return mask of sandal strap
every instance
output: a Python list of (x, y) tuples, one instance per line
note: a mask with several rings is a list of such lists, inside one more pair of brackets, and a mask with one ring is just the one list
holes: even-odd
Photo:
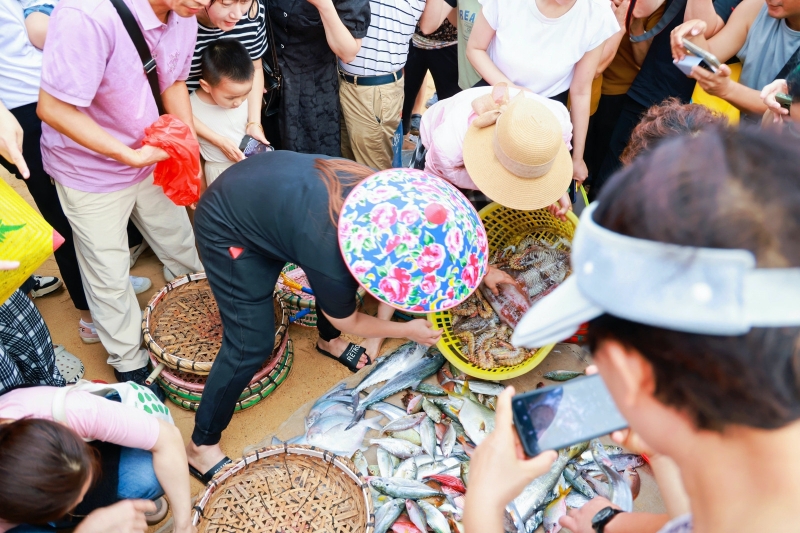
[(339, 360), (345, 364), (349, 368), (356, 369), (361, 357), (366, 351), (365, 347), (352, 343), (351, 342), (339, 358)]

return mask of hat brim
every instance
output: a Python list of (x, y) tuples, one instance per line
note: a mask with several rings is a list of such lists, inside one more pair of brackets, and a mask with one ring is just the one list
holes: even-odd
[(493, 146), (493, 137), (496, 125), (480, 128), (473, 124), (467, 131), (463, 145), (463, 157), (466, 169), (475, 185), (492, 200), (506, 207), (521, 210), (535, 210), (554, 204), (565, 194), (573, 175), (573, 166), (567, 145), (562, 142), (552, 167), (548, 173), (538, 178), (523, 178), (513, 174), (505, 168), (495, 156)]
[(522, 346), (530, 348), (536, 348), (563, 341), (573, 335), (583, 323), (600, 316), (606, 312), (584, 297), (580, 290), (575, 276), (571, 276), (560, 285), (550, 294), (541, 299), (524, 315), (518, 324), (512, 336), (511, 341), (514, 346)]

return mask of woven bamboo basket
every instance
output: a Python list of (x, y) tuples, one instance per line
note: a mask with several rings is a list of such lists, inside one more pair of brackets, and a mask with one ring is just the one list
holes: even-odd
[[(314, 296), (286, 285), (280, 277), (276, 285), (275, 293), (283, 302), (290, 317), (290, 321), (295, 324), (306, 327), (316, 327), (317, 323), (316, 305)], [(288, 262), (282, 271), (289, 279), (304, 287), (311, 287), (303, 270), (296, 265)], [(364, 289), (359, 287), (356, 297), (358, 306), (363, 305)]]
[[(567, 212), (567, 222), (557, 219), (545, 208), (532, 211), (521, 211), (508, 208), (496, 203), (491, 203), (479, 212), (488, 236), (490, 252), (501, 250), (510, 245), (516, 245), (525, 238), (530, 237), (563, 247), (563, 241), (571, 242), (579, 220), (572, 211)], [(434, 328), (442, 330), (442, 335), (437, 345), (446, 359), (462, 372), (474, 377), (490, 380), (501, 380), (510, 379), (525, 374), (540, 364), (553, 348), (553, 344), (539, 348), (530, 358), (515, 366), (484, 369), (472, 364), (461, 352), (461, 342), (452, 332), (452, 315), (449, 310), (430, 314), (429, 318)]]
[[(208, 375), (222, 342), (222, 326), (217, 304), (214, 298), (204, 272), (178, 277), (153, 296), (144, 311), (142, 326), (144, 341), (151, 354), (160, 362), (172, 369), (200, 375)], [(275, 338), (274, 347), (278, 348), (283, 341), (283, 337), (288, 334), (289, 317), (280, 298), (275, 297)]]
[[(157, 377), (157, 382), (166, 392), (188, 400), (199, 402), (208, 376), (193, 374), (181, 371), (163, 369)], [(240, 396), (241, 401), (259, 392), (261, 388), (269, 383), (267, 376), (275, 367), (282, 363), (290, 336), (286, 335), (281, 345), (264, 364), (254, 376), (250, 383)], [(150, 357), (152, 369), (156, 367), (159, 363), (151, 353)]]
[[(288, 376), (293, 364), (293, 349), (291, 341), (289, 341), (286, 350), (275, 367), (260, 381), (249, 385), (242, 394), (243, 395), (254, 388), (256, 391), (238, 400), (234, 411), (238, 412), (254, 406), (272, 393), (285, 381)], [(197, 412), (202, 398), (195, 400), (191, 400), (170, 391), (163, 385), (159, 376), (159, 383), (165, 390), (167, 398), (173, 403), (184, 409)]]
[(245, 457), (210, 483), (200, 495), (194, 509), (193, 522), (199, 533), (252, 533), (273, 532), (344, 533), (373, 533), (374, 517), (368, 486), (349, 459), (337, 456), (314, 447), (297, 445), (281, 445), (261, 449)]

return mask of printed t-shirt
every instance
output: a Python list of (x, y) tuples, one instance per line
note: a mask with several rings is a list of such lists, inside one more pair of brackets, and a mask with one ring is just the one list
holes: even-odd
[[(138, 409), (83, 391), (68, 392), (65, 401), (65, 411), (69, 427), (81, 437), (88, 440), (96, 440), (136, 449), (151, 450), (155, 445), (159, 435), (159, 423), (157, 418)], [(52, 409), (54, 396), (58, 388), (54, 387), (39, 386), (13, 390), (0, 396), (0, 419), (12, 419), (16, 420), (28, 417), (53, 421)]]
[[(206, 241), (222, 247), (236, 246), (254, 250), (270, 259), (298, 264), (307, 275), (317, 303), (332, 318), (346, 318), (356, 311), (356, 293), (358, 285), (345, 264), (339, 247), (337, 230), (329, 218), (327, 189), (314, 167), (316, 159), (333, 159), (322, 155), (304, 154), (287, 151), (276, 151), (250, 157), (231, 167), (210, 185), (199, 202), (195, 219), (198, 233), (202, 233)], [(350, 191), (343, 187), (343, 197)]]
[[(248, 101), (244, 100), (238, 108), (232, 109), (224, 108), (215, 104), (209, 104), (201, 100), (198, 95), (199, 91), (195, 91), (189, 96), (193, 115), (216, 133), (231, 140), (238, 146), (246, 133), (246, 125), (248, 121)], [(202, 156), (207, 161), (222, 163), (226, 163), (230, 161), (221, 149), (203, 137), (198, 136)]]
[(459, 87), (462, 89), (468, 89), (472, 87), (482, 79), (481, 77), (466, 57), (466, 48), (474, 23), (481, 8), (479, 0), (458, 0), (457, 6), (458, 16), (457, 24), (458, 34), (458, 61)]
[[(41, 86), (50, 95), (77, 108), (92, 119), (107, 132), (130, 148), (140, 149), (145, 129), (158, 119), (157, 107), (140, 58), (113, 5), (107, 0), (61, 0), (52, 14), (43, 59)], [(153, 172), (154, 166), (134, 168), (87, 149), (43, 122), (41, 146), (45, 172), (64, 186), (86, 192), (100, 193), (121, 190), (140, 182)], [(185, 80), (188, 75), (197, 29), (196, 18), (181, 18), (171, 11), (166, 25), (158, 19), (147, 0), (125, 0), (140, 28), (156, 62), (160, 88), (162, 93), (176, 82)]]
[(0, 59), (0, 100), (6, 109), (14, 109), (38, 101), (40, 79), (42, 60), (42, 52), (31, 44), (24, 23), (23, 8), (18, 0), (0, 0)]
[[(610, 95), (621, 95), (627, 92), (637, 75), (640, 69), (634, 58), (633, 51), (633, 44), (627, 36), (623, 36), (614, 59), (603, 72), (601, 94)], [(649, 31), (657, 24), (664, 12), (665, 8), (663, 3), (655, 12), (645, 19), (644, 25), (645, 31)]]
[(219, 39), (234, 39), (244, 45), (253, 61), (260, 59), (265, 53), (268, 46), (266, 32), (266, 12), (263, 0), (254, 0), (258, 8), (256, 14), (251, 18), (248, 13), (240, 20), (232, 30), (225, 32), (218, 28), (210, 28), (198, 23), (197, 37), (191, 62), (190, 70), (187, 81), (187, 85), (190, 91), (198, 90), (201, 76), (201, 69), (200, 65), (203, 52), (212, 43)]
[(546, 18), (539, 10), (534, 0), (482, 0), (482, 11), (485, 18), (496, 33), (489, 46), (487, 51), (493, 62), (515, 85), (525, 87), (537, 94), (547, 97), (555, 96), (569, 89), (574, 73), (576, 63), (589, 51), (600, 46), (620, 29), (615, 16), (607, 0), (579, 0), (564, 14), (557, 18)]

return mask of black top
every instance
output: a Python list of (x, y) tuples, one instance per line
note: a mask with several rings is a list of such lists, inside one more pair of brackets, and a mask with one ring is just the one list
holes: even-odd
[[(325, 32), (318, 9), (306, 0), (269, 0), (268, 9), (274, 32), (276, 50), (284, 65), (295, 73), (302, 73), (316, 69), (319, 65), (327, 63), (335, 64), (335, 55), (327, 43)], [(370, 13), (369, 0), (332, 0), (344, 25), (357, 40), (365, 37), (370, 24)]]
[[(682, 9), (664, 30), (655, 36), (639, 72), (627, 93), (636, 102), (648, 108), (670, 97), (676, 97), (685, 103), (689, 102), (696, 83), (694, 79), (688, 77), (674, 65), (670, 45), (670, 34), (673, 29), (684, 22), (685, 9)], [(715, 11), (726, 22), (734, 9), (741, 0), (714, 0)], [(666, 0), (666, 7), (674, 0)]]
[[(326, 156), (303, 154), (287, 151), (274, 151), (250, 157), (226, 170), (205, 192), (198, 204), (195, 221), (197, 239), (216, 246), (228, 247), (235, 246), (257, 251), (269, 259), (295, 263), (303, 269), (314, 292), (317, 303), (327, 315), (337, 318), (346, 318), (356, 311), (356, 293), (358, 285), (345, 264), (338, 243), (337, 230), (329, 218), (327, 189), (314, 166), (316, 159), (332, 159)], [(350, 191), (343, 187), (343, 195)]]

